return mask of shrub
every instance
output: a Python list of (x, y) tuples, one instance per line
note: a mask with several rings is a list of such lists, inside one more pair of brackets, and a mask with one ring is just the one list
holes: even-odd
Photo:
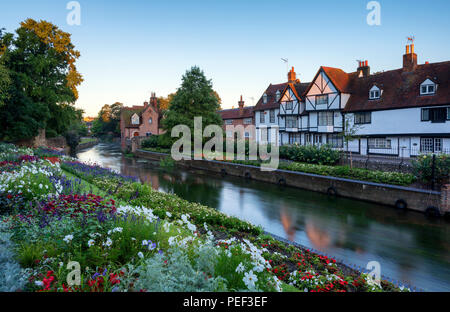
[[(134, 285), (136, 291), (142, 290), (150, 292), (212, 292), (221, 290), (225, 290), (224, 287), (225, 280), (220, 277), (209, 277), (214, 272), (204, 272), (203, 269), (208, 269), (201, 266), (193, 266), (186, 253), (182, 250), (178, 248), (173, 248), (168, 251), (170, 256), (158, 254), (151, 258), (144, 261), (135, 271), (140, 276)], [(208, 249), (204, 249), (204, 254), (198, 256), (209, 258), (212, 262), (211, 256)], [(198, 265), (204, 261), (197, 261)]]
[(26, 283), (26, 277), (19, 265), (14, 259), (14, 253), (12, 252), (13, 246), (11, 239), (12, 234), (7, 232), (4, 226), (0, 224), (0, 267), (2, 268), (0, 271), (0, 292), (14, 292), (20, 290), (22, 290)]
[(298, 162), (302, 162), (315, 164), (334, 165), (339, 161), (340, 157), (340, 152), (332, 149), (329, 145), (323, 145), (319, 147), (314, 145), (308, 145), (304, 146), (298, 145), (291, 145), (287, 146), (280, 146), (280, 158)]
[[(428, 183), (432, 181), (433, 155), (423, 155), (412, 161), (414, 173), (418, 179), (424, 182)], [(436, 155), (435, 162), (435, 179), (437, 183), (443, 184), (448, 183), (450, 174), (450, 155), (444, 154)]]
[(159, 136), (153, 135), (148, 139), (144, 140), (141, 145), (143, 149), (144, 148), (154, 148), (158, 147), (158, 140)]

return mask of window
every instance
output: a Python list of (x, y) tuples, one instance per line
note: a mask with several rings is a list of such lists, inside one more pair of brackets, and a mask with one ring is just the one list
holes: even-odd
[(276, 92), (276, 101), (278, 102), (280, 100), (281, 94), (279, 90)]
[(319, 112), (319, 121), (318, 119), (319, 124), (317, 125), (322, 126), (333, 126), (333, 112), (328, 111), (326, 112)]
[(420, 86), (420, 94), (423, 95), (432, 95), (436, 93), (437, 86), (435, 82), (434, 82), (430, 79), (426, 79)]
[(153, 121), (152, 118), (149, 118), (149, 121), (148, 121), (150, 125), (151, 125)]
[(449, 116), (449, 108), (430, 108), (422, 109), (422, 113), (421, 120), (424, 121), (430, 121), (433, 123), (444, 123), (445, 121), (450, 119)]
[(327, 137), (328, 142), (327, 143), (333, 148), (343, 148), (343, 137), (337, 134), (331, 134), (333, 135), (328, 135), (328, 139)]
[(272, 110), (270, 112), (270, 123), (275, 123), (275, 112), (276, 111)]
[(286, 128), (297, 128), (298, 126), (297, 117), (291, 116), (287, 116), (286, 119)]
[(440, 138), (421, 138), (421, 152), (424, 153), (438, 153), (442, 152), (442, 139)]
[(369, 148), (374, 149), (391, 149), (391, 141), (390, 139), (382, 138), (373, 138), (369, 139)]
[(306, 145), (311, 143), (311, 141), (310, 134), (308, 133), (306, 134), (305, 135), (305, 143)]
[(245, 118), (244, 120), (244, 124), (252, 124), (252, 118)]
[(321, 144), (322, 142), (322, 135), (320, 134), (315, 134), (314, 137), (314, 143), (317, 144)]
[(448, 107), (447, 110), (447, 120), (450, 120), (450, 107)]
[(131, 119), (131, 123), (134, 125), (139, 125), (140, 123), (140, 119), (138, 115), (136, 114), (134, 114)]
[(225, 119), (225, 124), (228, 125), (232, 125), (233, 124), (233, 120), (231, 119), (227, 119), (226, 121)]
[(354, 124), (370, 124), (371, 122), (371, 112), (361, 112), (359, 113), (355, 113), (354, 116), (355, 117)]
[(258, 114), (260, 114), (260, 123), (265, 123), (265, 112), (262, 111)]
[(328, 95), (320, 95), (316, 96), (316, 105), (327, 105), (328, 103)]
[(250, 138), (250, 133), (249, 132), (245, 132), (245, 138)]
[(263, 97), (263, 104), (267, 104), (267, 94), (264, 94)]
[(372, 99), (379, 99), (380, 97), (380, 91), (378, 90), (372, 90), (374, 91), (370, 91), (369, 98)]
[(293, 108), (293, 101), (290, 101), (286, 102), (286, 110), (292, 110)]

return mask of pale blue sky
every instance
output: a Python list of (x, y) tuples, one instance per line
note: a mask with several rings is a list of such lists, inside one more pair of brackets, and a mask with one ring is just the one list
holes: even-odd
[(81, 26), (67, 26), (66, 0), (0, 0), (0, 26), (13, 32), (25, 18), (43, 19), (53, 22), (65, 31), (72, 33), (72, 40), (82, 55), (78, 62), (78, 68), (85, 80), (79, 89), (80, 95), (77, 105), (85, 110), (87, 115), (96, 115), (101, 106), (119, 101), (129, 105), (140, 105), (154, 91), (160, 96), (176, 91), (180, 84), (182, 74), (193, 65), (200, 66), (221, 96), (225, 109), (236, 105), (242, 93), (247, 105), (252, 105), (251, 96), (257, 101), (269, 83), (278, 83), (286, 81), (286, 66), (279, 58), (287, 58), (302, 81), (310, 81), (321, 65), (341, 68), (349, 73), (357, 68), (357, 59), (368, 59), (373, 72), (401, 67), (407, 35), (415, 35), (419, 63), (445, 61), (450, 59), (449, 25), (450, 0), (421, 1), (411, 0), (381, 0), (381, 26), (369, 26), (366, 22), (368, 0), (279, 1), (221, 0), (195, 1), (142, 1), (135, 0), (123, 1), (81, 0)]

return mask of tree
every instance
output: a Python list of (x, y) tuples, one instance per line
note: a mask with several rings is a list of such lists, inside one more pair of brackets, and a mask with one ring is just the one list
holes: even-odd
[(0, 109), (5, 103), (7, 99), (8, 101), (10, 89), (11, 84), (11, 80), (7, 69), (0, 62)]
[(57, 134), (63, 134), (70, 125), (81, 120), (80, 110), (74, 109), (73, 105), (78, 96), (77, 87), (82, 81), (81, 75), (77, 72), (75, 64), (80, 55), (75, 49), (70, 39), (70, 34), (61, 31), (54, 25), (45, 21), (37, 22), (28, 18), (16, 31), (16, 35), (0, 31), (0, 62), (7, 68), (11, 82), (9, 89), (9, 97), (0, 109), (0, 119), (2, 123), (0, 130), (0, 138), (11, 140), (27, 139), (35, 136), (39, 129), (45, 129), (49, 132), (53, 132)]
[(222, 121), (221, 117), (217, 112), (220, 108), (219, 101), (212, 87), (212, 82), (206, 78), (203, 72), (199, 67), (194, 66), (183, 75), (181, 85), (172, 99), (168, 110), (165, 115), (165, 119), (162, 120), (162, 127), (167, 131), (165, 135), (170, 137), (172, 128), (178, 125), (187, 125), (193, 134), (194, 124), (194, 117), (202, 117), (202, 130), (207, 126), (212, 124), (222, 126)]
[(92, 131), (97, 136), (111, 132), (115, 134), (113, 135), (120, 136), (120, 114), (123, 107), (122, 103), (117, 102), (111, 105), (105, 104), (99, 112), (98, 117), (94, 120), (93, 124)]
[(346, 147), (347, 154), (351, 155), (350, 156), (350, 166), (351, 170), (353, 168), (352, 157), (352, 153), (349, 149), (349, 143), (354, 140), (359, 139), (360, 136), (358, 135), (359, 129), (360, 131), (361, 126), (352, 122), (352, 116), (354, 115), (345, 115), (344, 120), (344, 125), (343, 130), (340, 134), (341, 138), (342, 137)]

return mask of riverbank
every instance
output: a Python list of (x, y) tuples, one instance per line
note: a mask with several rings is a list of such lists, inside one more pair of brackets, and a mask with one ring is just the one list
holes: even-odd
[[(441, 201), (441, 192), (430, 191), (414, 188), (341, 178), (287, 170), (278, 170), (270, 172), (261, 171), (261, 167), (221, 161), (195, 160), (180, 160), (177, 165), (187, 168), (193, 168), (201, 170), (206, 170), (224, 175), (232, 175), (267, 182), (283, 185), (290, 186), (335, 196), (339, 196), (372, 202), (405, 210), (408, 209), (424, 213), (434, 211), (439, 208)], [(168, 154), (153, 152), (140, 149), (135, 152), (135, 156), (158, 161), (171, 156)]]
[[(242, 290), (285, 291), (399, 291), (390, 283), (384, 280), (377, 284), (368, 276), (338, 263), (332, 258), (315, 254), (309, 250), (282, 243), (262, 233), (261, 229), (239, 219), (227, 216), (213, 209), (183, 200), (174, 195), (159, 193), (129, 177), (118, 174), (110, 170), (77, 162), (67, 158), (42, 158), (28, 150), (12, 150), (0, 156), (4, 159), (23, 153), (16, 161), (1, 166), (2, 192), (6, 191), (12, 198), (6, 197), (10, 211), (3, 219), (1, 233), (9, 237), (8, 252), (14, 252), (9, 261), (18, 261), (22, 267), (30, 270), (15, 273), (17, 287), (24, 291), (109, 291), (114, 290), (187, 291), (184, 286), (198, 285), (192, 290), (211, 291), (238, 291)], [(69, 259), (80, 263), (82, 268), (90, 267), (89, 272), (82, 271), (84, 284), (78, 287), (68, 287), (63, 276), (69, 272), (60, 263), (66, 264)], [(188, 266), (194, 275), (175, 274), (181, 264)], [(177, 277), (176, 285), (168, 285), (166, 274)], [(25, 201), (30, 210), (17, 212)], [(42, 203), (35, 208), (32, 202), (37, 199)], [(91, 194), (84, 195), (88, 188)], [(196, 279), (200, 272), (202, 279)]]

